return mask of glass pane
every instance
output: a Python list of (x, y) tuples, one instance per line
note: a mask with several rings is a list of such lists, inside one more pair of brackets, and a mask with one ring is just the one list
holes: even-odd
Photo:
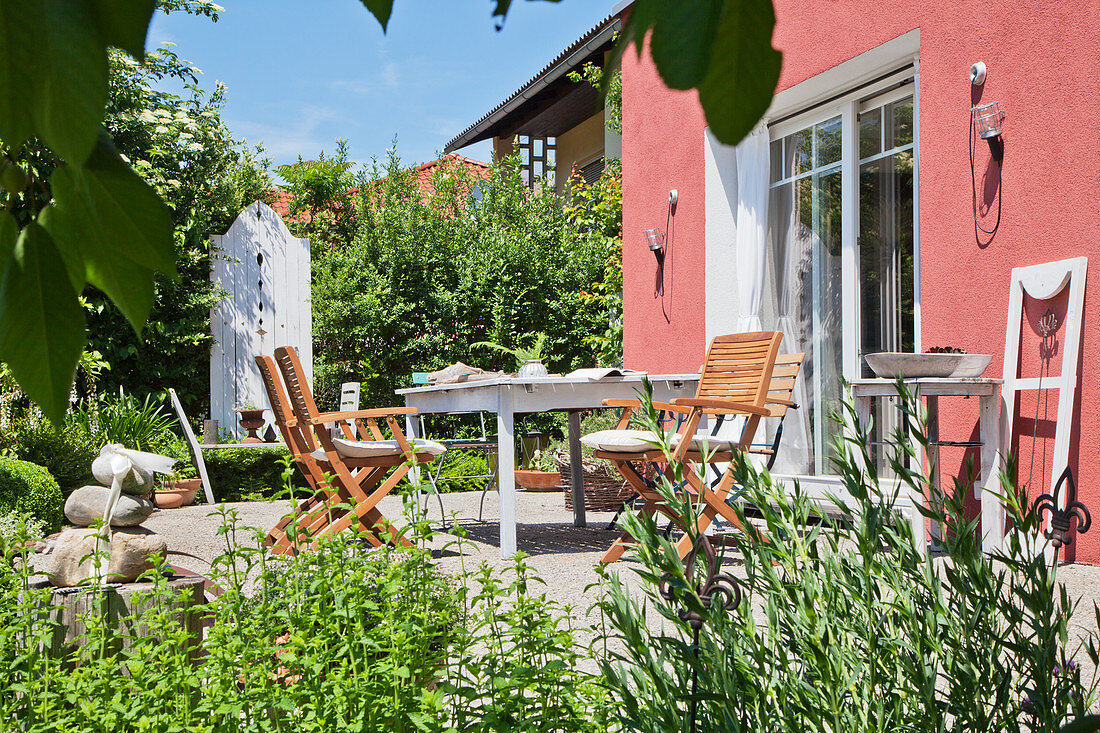
[(859, 155), (861, 159), (875, 155), (881, 152), (881, 120), (882, 108), (877, 108), (859, 115)]
[[(773, 470), (778, 473), (805, 475), (814, 473), (814, 452), (810, 418), (813, 413), (813, 327), (811, 299), (803, 296), (812, 289), (812, 235), (802, 221), (802, 210), (796, 197), (796, 188), (808, 187), (809, 181), (804, 179), (797, 184), (789, 183), (772, 189), (769, 205), (769, 237), (764, 295), (761, 316), (765, 328), (780, 331), (784, 334), (781, 348), (784, 353), (807, 352), (800, 378), (796, 382), (793, 398), (803, 408), (788, 412), (783, 428), (782, 447), (777, 454)], [(771, 420), (765, 420), (764, 428), (769, 439), (773, 438), (777, 425)]]
[(787, 157), (793, 159), (793, 174), (797, 175), (811, 170), (813, 154), (813, 138), (812, 128), (798, 132), (786, 138), (785, 143), (787, 147), (785, 151)]
[(838, 116), (814, 127), (817, 140), (817, 151), (815, 163), (815, 167), (822, 167), (840, 161), (842, 148), (841, 131), (841, 118)]
[(831, 419), (831, 415), (840, 411), (842, 391), (840, 380), (843, 373), (842, 326), (841, 213), (841, 174), (838, 170), (825, 175), (813, 177), (813, 234), (819, 245), (814, 247), (814, 285), (813, 289), (815, 369), (814, 384), (816, 395), (813, 417), (816, 471), (819, 475), (835, 473), (830, 459), (832, 441), (839, 431), (837, 423)]
[[(859, 277), (861, 318), (860, 355), (882, 351), (914, 352), (915, 348), (913, 200), (913, 154), (908, 150), (860, 166), (860, 184)], [(874, 407), (874, 424), (872, 440), (877, 442), (901, 424), (897, 410), (891, 401), (879, 400)], [(883, 476), (892, 476), (878, 446), (873, 446), (874, 457)], [(861, 358), (862, 376), (874, 376)], [(886, 120), (897, 119), (894, 115), (887, 113)]]
[(906, 99), (892, 104), (892, 123), (893, 130), (891, 147), (900, 147), (913, 143), (913, 114), (914, 108), (912, 96)]

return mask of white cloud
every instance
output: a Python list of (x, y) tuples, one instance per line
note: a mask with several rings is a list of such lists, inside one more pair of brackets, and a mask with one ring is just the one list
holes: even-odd
[(349, 94), (364, 96), (370, 93), (373, 89), (371, 85), (364, 80), (348, 79), (337, 79), (326, 82), (326, 86), (333, 91)]
[(228, 126), (236, 136), (246, 138), (250, 144), (262, 143), (266, 152), (278, 164), (294, 162), (300, 156), (306, 160), (314, 158), (324, 149), (327, 155), (335, 150), (335, 140), (319, 130), (324, 124), (339, 119), (340, 115), (330, 109), (308, 104), (295, 109), (287, 109), (271, 116), (276, 122), (258, 122), (238, 120), (228, 121)]
[(384, 84), (390, 87), (397, 87), (400, 83), (398, 75), (398, 66), (395, 62), (387, 61), (383, 65), (379, 75)]

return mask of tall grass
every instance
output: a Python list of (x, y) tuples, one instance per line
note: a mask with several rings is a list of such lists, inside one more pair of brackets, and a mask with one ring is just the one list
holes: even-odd
[[(697, 731), (1052, 731), (1086, 712), (1094, 700), (1096, 679), (1083, 680), (1078, 660), (1085, 656), (1097, 664), (1096, 626), (1082, 642), (1070, 636), (1069, 622), (1077, 607), (1042, 554), (1033, 552), (1041, 521), (1007, 475), (1003, 481), (1004, 499), (1014, 527), (1000, 553), (983, 555), (977, 522), (963, 511), (967, 485), (957, 481), (952, 492), (939, 491), (908, 463), (914, 456), (906, 432), (897, 431), (885, 451), (899, 484), (879, 478), (872, 465), (868, 425), (857, 426), (851, 408), (839, 417), (847, 432), (836, 444), (834, 462), (842, 487), (834, 499), (840, 514), (820, 516), (804, 494), (789, 495), (765, 472), (742, 460), (735, 465), (739, 484), (764, 517), (758, 526), (766, 540), (737, 532), (731, 562), (743, 561), (745, 599), (732, 613), (702, 604), (674, 549), (652, 521), (629, 517), (623, 524), (640, 541), (638, 574), (645, 602), (633, 601), (620, 577), (606, 572), (607, 596), (601, 605), (609, 620), (612, 655), (602, 665), (621, 725), (629, 731), (686, 731), (692, 675), (698, 676)], [(917, 549), (909, 525), (890, 508), (898, 490), (917, 490), (931, 499), (925, 516), (944, 525), (943, 558), (933, 560)], [(697, 509), (675, 489), (683, 467), (675, 466), (659, 487), (669, 505), (689, 517)], [(904, 422), (912, 435), (927, 435), (919, 402), (899, 384)], [(698, 648), (680, 611), (686, 605), (706, 620)], [(656, 588), (663, 577), (685, 598), (685, 605), (666, 602)], [(648, 606), (662, 616), (662, 630), (654, 633), (644, 620)], [(645, 413), (650, 427), (656, 429), (656, 413)]]

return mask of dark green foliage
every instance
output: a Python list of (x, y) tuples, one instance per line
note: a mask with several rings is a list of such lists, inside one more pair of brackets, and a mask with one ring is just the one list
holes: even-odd
[[(284, 486), (284, 462), (289, 455), (288, 450), (281, 448), (240, 448), (204, 452), (204, 459), (216, 500), (220, 502), (230, 502), (263, 499), (280, 495)], [(293, 486), (300, 488), (309, 486), (299, 469), (292, 468)]]
[(63, 520), (63, 496), (58, 484), (46, 469), (35, 464), (8, 457), (0, 457), (0, 514), (15, 510), (31, 515), (46, 523), (48, 532), (54, 532), (59, 529)]
[(397, 157), (390, 157), (385, 170), (374, 170), (360, 210), (358, 236), (351, 244), (313, 251), (315, 388), (320, 404), (334, 404), (340, 382), (361, 381), (367, 406), (393, 404), (393, 389), (411, 385), (411, 371), (434, 371), (458, 360), (481, 367), (515, 369), (511, 359), (470, 348), (478, 340), (510, 345), (529, 343), (535, 333), (547, 333), (548, 368), (560, 372), (595, 364), (594, 348), (584, 341), (606, 328), (606, 313), (600, 304), (583, 301), (578, 295), (600, 279), (606, 255), (606, 240), (576, 227), (548, 186), (534, 193), (520, 180), (518, 158), (509, 158), (493, 166), (490, 180), (473, 182), (464, 166), (440, 165), (433, 177), (431, 194), (423, 194), (412, 171), (402, 171)]
[(47, 469), (59, 485), (65, 497), (77, 488), (95, 482), (91, 473), (91, 463), (97, 457), (101, 446), (82, 426), (67, 418), (60, 428), (56, 428), (46, 420), (36, 420), (28, 416), (15, 421), (5, 433), (3, 439), (3, 451), (10, 456), (42, 466)]

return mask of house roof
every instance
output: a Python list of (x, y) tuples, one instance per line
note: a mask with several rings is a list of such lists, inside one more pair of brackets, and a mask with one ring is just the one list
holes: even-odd
[(565, 75), (589, 61), (602, 62), (604, 53), (611, 48), (614, 35), (622, 26), (618, 11), (608, 16), (564, 50), (520, 88), (446, 144), (443, 151), (448, 153), (479, 141), (502, 135), (517, 134), (548, 136), (560, 134), (596, 113), (603, 105), (599, 92), (587, 84), (570, 82)]

